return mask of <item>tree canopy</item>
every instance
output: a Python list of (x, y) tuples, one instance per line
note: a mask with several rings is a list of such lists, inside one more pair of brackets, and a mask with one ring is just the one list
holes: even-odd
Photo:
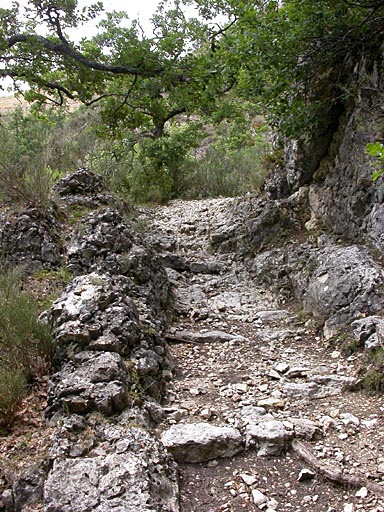
[[(62, 105), (68, 98), (89, 105), (97, 105), (101, 118), (99, 133), (123, 140), (126, 149), (139, 143), (158, 171), (169, 164), (171, 158), (193, 146), (198, 130), (196, 120), (210, 118), (213, 122), (239, 115), (243, 101), (266, 116), (270, 124), (289, 136), (297, 136), (312, 129), (322, 112), (336, 103), (346, 101), (354, 91), (348, 90), (345, 78), (363, 53), (374, 54), (382, 44), (384, 28), (384, 0), (184, 0), (185, 4), (194, 5), (199, 16), (187, 18), (179, 0), (160, 2), (158, 10), (153, 17), (153, 34), (145, 34), (137, 20), (128, 20), (125, 12), (107, 13), (99, 23), (96, 35), (73, 41), (69, 36), (71, 29), (81, 27), (84, 22), (98, 18), (103, 11), (101, 2), (80, 10), (77, 0), (29, 0), (24, 11), (16, 1), (11, 9), (0, 9), (0, 76), (12, 78), (16, 90), (21, 91), (22, 84), (29, 84), (23, 93), (28, 99)], [(166, 126), (182, 115), (194, 115), (190, 131), (186, 130), (184, 144), (177, 137), (171, 144)]]

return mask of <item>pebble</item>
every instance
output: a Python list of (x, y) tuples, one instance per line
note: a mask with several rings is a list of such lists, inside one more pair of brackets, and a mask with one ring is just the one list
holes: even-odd
[(282, 362), (277, 364), (272, 368), (278, 372), (282, 374), (284, 374), (288, 371), (290, 367), (289, 364)]
[(266, 408), (267, 409), (284, 408), (285, 404), (285, 401), (281, 399), (273, 397), (268, 398), (260, 400), (257, 402), (257, 406)]
[(365, 498), (367, 497), (368, 493), (368, 489), (365, 487), (361, 487), (355, 494), (356, 497)]
[(260, 491), (256, 489), (255, 489), (253, 490), (252, 491), (252, 498), (255, 505), (258, 506), (264, 504), (266, 501), (267, 503), (267, 497)]
[(249, 486), (250, 486), (254, 485), (257, 481), (259, 479), (253, 475), (252, 475), (244, 473), (240, 474), (240, 476), (245, 483)]

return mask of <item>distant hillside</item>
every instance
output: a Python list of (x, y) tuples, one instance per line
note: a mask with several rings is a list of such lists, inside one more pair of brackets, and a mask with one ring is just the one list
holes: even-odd
[(28, 103), (22, 98), (17, 98), (14, 96), (7, 96), (5, 97), (0, 97), (0, 115), (3, 115), (10, 112), (19, 107), (28, 108)]
[[(21, 97), (16, 98), (15, 96), (6, 96), (4, 97), (0, 97), (0, 116), (11, 112), (15, 109), (19, 107), (26, 109), (29, 107), (29, 103)], [(71, 111), (75, 110), (81, 103), (69, 100), (68, 99), (69, 109)]]

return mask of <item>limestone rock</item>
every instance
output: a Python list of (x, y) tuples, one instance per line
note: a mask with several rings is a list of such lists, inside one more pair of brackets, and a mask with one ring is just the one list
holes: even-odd
[(222, 269), (224, 264), (218, 261), (209, 261), (207, 262), (191, 262), (190, 264), (190, 268), (191, 272), (195, 273), (212, 274), (219, 273)]
[(367, 350), (370, 350), (384, 345), (384, 319), (378, 316), (369, 316), (361, 319), (356, 320), (352, 323), (353, 333), (355, 338), (359, 343), (360, 345), (364, 345)]
[(326, 326), (330, 335), (339, 327), (361, 315), (361, 313), (374, 313), (381, 308), (383, 293), (383, 273), (380, 267), (375, 263), (367, 250), (360, 246), (339, 247), (331, 246), (325, 248), (319, 255), (319, 265), (311, 277), (307, 288), (303, 296), (303, 302), (305, 310), (310, 312), (316, 317), (326, 319)]
[(271, 420), (269, 421), (262, 421), (258, 423), (251, 423), (245, 427), (246, 445), (247, 448), (254, 447), (258, 448), (258, 456), (271, 456), (281, 454), (287, 447), (289, 442), (293, 437), (293, 431), (286, 428), (282, 421)]
[(179, 511), (178, 498), (178, 490), (175, 464), (160, 443), (143, 430), (134, 428), (128, 429), (112, 426), (104, 429), (102, 433), (110, 447), (106, 456), (100, 456), (71, 459), (56, 459), (44, 487), (44, 503), (46, 512), (112, 512), (118, 510), (130, 512)]
[(321, 429), (319, 424), (313, 421), (303, 418), (291, 418), (291, 417), (287, 419), (292, 424), (294, 429), (295, 437), (303, 439), (310, 441), (321, 435)]
[(247, 339), (240, 335), (235, 335), (222, 331), (195, 332), (191, 331), (184, 330), (180, 330), (175, 332), (173, 336), (174, 338), (190, 343), (205, 343), (222, 342), (220, 343), (231, 341), (241, 342)]
[(41, 503), (43, 498), (43, 488), (47, 472), (47, 468), (45, 463), (36, 463), (27, 467), (17, 479), (13, 486), (14, 508), (15, 512), (21, 512), (33, 507), (33, 505)]
[(52, 377), (48, 395), (48, 406), (47, 413), (51, 414), (61, 408), (76, 413), (83, 413), (96, 410), (108, 415), (122, 410), (128, 403), (128, 390), (127, 386), (131, 378), (128, 370), (119, 354), (107, 352), (79, 352), (72, 361), (65, 364), (60, 371)]
[(164, 445), (170, 452), (177, 462), (187, 462), (194, 463), (206, 461), (222, 457), (230, 457), (243, 450), (243, 445), (242, 438), (238, 430), (232, 427), (220, 426), (214, 426), (208, 423), (196, 423), (194, 424), (182, 424), (174, 425), (162, 434), (161, 440)]
[(61, 196), (74, 195), (93, 195), (102, 192), (104, 185), (102, 176), (84, 168), (81, 168), (73, 173), (58, 180), (53, 187), (54, 191)]
[(0, 215), (0, 251), (10, 263), (23, 266), (27, 270), (32, 272), (42, 268), (51, 268), (59, 265), (62, 260), (62, 253), (59, 223), (57, 219), (57, 214), (53, 209), (45, 213), (41, 210), (36, 208), (30, 208), (20, 214), (8, 215)]

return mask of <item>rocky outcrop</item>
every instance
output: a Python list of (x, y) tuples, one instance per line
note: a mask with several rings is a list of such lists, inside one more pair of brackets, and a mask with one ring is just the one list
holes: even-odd
[[(328, 106), (319, 116), (319, 122), (311, 140), (307, 141), (287, 141), (285, 149), (285, 165), (266, 189), (272, 199), (287, 197), (304, 185), (309, 185), (308, 204), (311, 214), (311, 219), (308, 225), (309, 229), (325, 229), (335, 233), (347, 240), (361, 241), (362, 235), (382, 252), (382, 212), (383, 192), (380, 183), (374, 183), (371, 177), (376, 168), (375, 160), (367, 154), (365, 147), (369, 143), (383, 139), (383, 129), (381, 107), (384, 96), (384, 77), (383, 72), (384, 46), (359, 57), (359, 61), (354, 63), (354, 67), (347, 66), (337, 80), (343, 80), (347, 90), (354, 91), (343, 103), (338, 102), (333, 109)], [(327, 75), (328, 85), (336, 78), (332, 72)]]
[[(165, 270), (142, 238), (115, 208), (106, 207), (89, 213), (80, 221), (63, 253), (71, 271), (77, 275), (41, 319), (50, 324), (56, 340), (55, 372), (49, 380), (46, 415), (54, 429), (48, 463), (33, 481), (26, 472), (3, 498), (20, 512), (28, 512), (30, 505), (43, 501), (45, 512), (104, 512), (122, 510), (135, 512), (178, 511), (178, 486), (175, 463), (164, 447), (149, 431), (150, 427), (162, 417), (162, 410), (158, 402), (164, 394), (165, 384), (172, 376), (171, 365), (163, 335), (169, 313), (166, 309), (171, 299), (170, 288)], [(31, 224), (31, 215), (24, 215), (17, 219), (14, 251), (18, 258), (34, 259), (45, 266), (56, 246), (47, 237), (48, 229), (57, 224)], [(83, 169), (57, 183), (56, 191), (65, 198), (65, 205), (100, 205), (102, 179)], [(12, 242), (12, 227), (8, 222), (2, 238)], [(113, 418), (113, 424), (106, 421), (106, 417)], [(31, 252), (21, 252), (27, 247)], [(58, 261), (52, 257), (52, 265)]]
[(215, 210), (210, 229), (210, 239), (212, 247), (223, 253), (234, 252), (240, 256), (247, 256), (278, 246), (288, 241), (301, 231), (304, 223), (308, 218), (305, 207), (305, 190), (287, 199), (281, 200), (261, 200), (251, 196), (247, 196), (233, 200), (231, 205), (227, 204), (225, 209)]
[(381, 311), (384, 294), (383, 288), (384, 276), (382, 268), (377, 264), (365, 248), (358, 246), (343, 247), (329, 246), (322, 250), (317, 257), (317, 267), (308, 280), (308, 284), (302, 296), (304, 309), (317, 318), (326, 320), (325, 325), (326, 335), (333, 335), (337, 329), (357, 318)]
[(35, 271), (43, 267), (50, 268), (57, 266), (62, 262), (63, 251), (59, 223), (57, 219), (57, 212), (53, 209), (47, 212), (33, 208), (25, 211), (19, 214), (4, 214), (0, 215), (0, 252), (12, 265), (19, 265), (31, 272)]
[(165, 311), (171, 300), (171, 290), (164, 268), (154, 252), (150, 250), (142, 239), (128, 222), (124, 220), (120, 212), (111, 208), (106, 208), (99, 211), (91, 213), (80, 222), (67, 247), (68, 267), (74, 274), (82, 274), (96, 272), (108, 272), (115, 275), (126, 276), (126, 287), (130, 288), (129, 295), (136, 300), (136, 304), (142, 315), (152, 319), (154, 323), (164, 322)]
[(328, 336), (334, 334), (337, 330), (362, 316), (374, 314), (382, 310), (384, 273), (382, 267), (376, 262), (367, 248), (356, 245), (349, 246), (333, 244), (329, 239), (325, 238), (320, 241), (320, 247), (307, 244), (289, 245), (259, 254), (252, 261), (252, 272), (258, 282), (267, 284), (272, 287), (284, 297), (294, 297), (302, 302), (304, 311), (310, 314), (325, 325), (325, 331)]

